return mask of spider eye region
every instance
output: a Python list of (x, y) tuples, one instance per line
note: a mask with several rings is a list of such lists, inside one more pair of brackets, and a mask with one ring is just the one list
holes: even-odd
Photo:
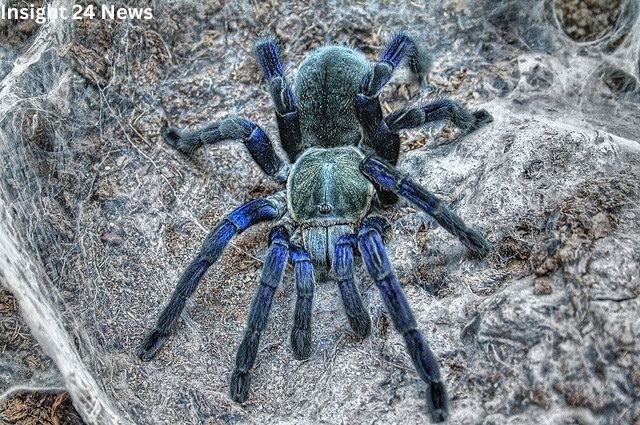
[(327, 203), (322, 203), (318, 205), (318, 212), (323, 215), (327, 215), (331, 213), (333, 211), (333, 207)]

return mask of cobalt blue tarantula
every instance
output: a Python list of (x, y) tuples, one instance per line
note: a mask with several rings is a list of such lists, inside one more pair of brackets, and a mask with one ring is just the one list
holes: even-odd
[(386, 46), (378, 62), (372, 64), (359, 53), (347, 47), (332, 45), (321, 47), (308, 56), (299, 67), (293, 90), (286, 80), (274, 40), (262, 40), (256, 45), (257, 55), (275, 105), (281, 145), (287, 156), (287, 162), (278, 155), (267, 135), (258, 125), (244, 118), (227, 118), (190, 132), (164, 127), (162, 133), (165, 140), (180, 152), (189, 153), (203, 145), (241, 139), (255, 161), (265, 173), (286, 187), (270, 197), (250, 201), (234, 210), (221, 220), (207, 236), (198, 254), (184, 272), (169, 302), (139, 348), (138, 355), (144, 360), (150, 360), (162, 345), (206, 271), (220, 256), (232, 237), (257, 223), (267, 220), (277, 221), (269, 234), (269, 247), (257, 291), (249, 312), (244, 338), (238, 349), (235, 369), (231, 377), (231, 398), (242, 403), (248, 396), (251, 370), (255, 362), (261, 334), (265, 328), (275, 290), (280, 285), (288, 259), (293, 264), (297, 294), (291, 341), (294, 358), (305, 359), (310, 356), (312, 343), (311, 318), (315, 280), (314, 268), (330, 272), (338, 284), (347, 318), (354, 333), (363, 338), (370, 334), (371, 322), (356, 284), (353, 272), (354, 255), (359, 252), (368, 271), (379, 289), (383, 301), (397, 331), (401, 334), (418, 373), (428, 386), (427, 399), (434, 421), (444, 421), (448, 415), (448, 398), (436, 358), (421, 333), (387, 256), (383, 242), (388, 234), (388, 222), (374, 212), (398, 202), (398, 194), (430, 215), (474, 253), (484, 255), (491, 249), (481, 234), (470, 228), (435, 196), (395, 169), (400, 147), (399, 131), (445, 120), (466, 131), (473, 131), (493, 118), (484, 110), (471, 112), (455, 101), (443, 99), (422, 106), (406, 107), (383, 117), (379, 93), (405, 57), (410, 69), (421, 76), (427, 71), (428, 58), (406, 33), (398, 33)]

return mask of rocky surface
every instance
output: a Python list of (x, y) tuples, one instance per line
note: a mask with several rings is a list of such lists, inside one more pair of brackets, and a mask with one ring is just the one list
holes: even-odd
[(395, 229), (388, 251), (421, 327), (438, 357), (451, 395), (451, 424), (579, 424), (640, 424), (640, 330), (637, 319), (640, 313), (640, 87), (640, 25), (637, 2), (552, 1), (512, 2), (486, 0), (354, 5), (328, 1), (310, 5), (286, 2), (154, 4), (152, 20), (51, 21), (45, 24), (0, 22), (0, 281), (8, 290), (0, 293), (0, 395), (0, 417), (11, 423), (54, 423), (62, 408), (61, 424), (80, 421), (64, 405), (67, 392), (85, 424), (192, 424), (287, 423), (411, 424), (429, 422), (424, 388), (363, 267), (356, 272), (373, 321), (372, 336), (361, 342), (350, 332), (334, 283), (317, 284), (314, 308), (314, 348), (309, 361), (294, 360), (288, 342), (295, 292), (291, 269), (276, 296), (269, 326), (262, 339), (249, 399), (239, 406), (228, 397), (228, 381), (265, 250), (268, 224), (262, 224), (236, 238), (221, 261), (209, 271), (171, 338), (152, 362), (142, 363), (135, 355), (136, 345), (152, 324), (209, 229), (229, 210), (250, 199), (272, 193), (279, 187), (261, 174), (239, 142), (206, 148), (186, 157), (163, 144), (158, 133), (164, 121), (187, 128), (239, 113), (257, 122), (277, 141), (273, 108), (252, 51), (257, 36), (273, 33), (281, 42), (287, 75), (293, 80), (297, 64), (313, 49), (326, 43), (346, 43), (374, 59), (390, 33), (408, 29), (434, 56), (428, 84), (421, 87), (400, 71), (383, 92), (385, 112), (443, 95), (491, 112), (495, 122), (466, 137), (443, 125), (404, 133), (401, 169), (442, 198), (470, 224), (484, 232), (494, 248), (485, 259), (476, 259), (431, 219), (404, 203), (385, 213)]

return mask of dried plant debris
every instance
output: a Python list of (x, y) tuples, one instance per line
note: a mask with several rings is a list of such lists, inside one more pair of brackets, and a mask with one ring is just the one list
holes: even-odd
[[(384, 113), (445, 97), (491, 112), (495, 121), (475, 134), (453, 131), (446, 123), (402, 133), (401, 169), (440, 197), (469, 224), (486, 234), (494, 249), (484, 260), (471, 256), (431, 219), (406, 204), (395, 213), (385, 212), (395, 229), (388, 251), (421, 328), (441, 362), (443, 377), (451, 389), (451, 423), (534, 423), (543, 416), (551, 423), (640, 424), (639, 316), (640, 242), (640, 111), (638, 104), (638, 1), (461, 1), (455, 0), (310, 4), (291, 2), (153, 2), (153, 19), (0, 22), (0, 283), (9, 290), (0, 291), (0, 385), (2, 421), (12, 423), (81, 423), (71, 410), (70, 398), (86, 424), (369, 423), (423, 423), (429, 420), (417, 376), (372, 283), (357, 269), (364, 301), (372, 316), (372, 336), (362, 342), (349, 329), (336, 286), (329, 281), (316, 284), (312, 357), (306, 362), (295, 361), (288, 343), (295, 296), (294, 280), (288, 276), (275, 296), (271, 319), (261, 341), (251, 397), (240, 406), (228, 398), (229, 375), (265, 252), (268, 223), (254, 227), (233, 240), (219, 263), (208, 272), (173, 334), (153, 362), (141, 363), (133, 353), (211, 227), (233, 208), (250, 199), (270, 195), (279, 188), (253, 166), (242, 143), (209, 146), (190, 156), (175, 152), (159, 138), (163, 123), (191, 129), (235, 114), (258, 122), (273, 141), (278, 139), (274, 110), (254, 55), (255, 39), (270, 34), (279, 40), (286, 75), (293, 83), (298, 63), (315, 48), (328, 43), (348, 44), (374, 60), (391, 34), (404, 28), (432, 54), (431, 73), (422, 83), (399, 71), (381, 94)], [(49, 307), (65, 332), (61, 342), (42, 337), (50, 323), (40, 318)], [(115, 2), (116, 7), (149, 7), (148, 1)], [(17, 264), (27, 265), (8, 282), (6, 271)], [(61, 356), (58, 342), (71, 346), (71, 355)], [(31, 387), (51, 389), (47, 392), (14, 391)], [(80, 368), (94, 381), (78, 381)], [(19, 314), (18, 304), (35, 306)], [(39, 340), (28, 334), (27, 322)]]
[[(10, 19), (0, 19), (0, 48), (22, 48), (33, 36), (39, 28), (39, 23), (32, 19), (24, 19), (20, 20)], [(5, 10), (9, 8), (18, 8), (27, 5), (19, 0), (9, 0), (3, 3)], [(37, 8), (43, 6), (43, 0), (34, 0), (29, 3)]]
[(625, 0), (554, 0), (555, 9), (558, 14), (564, 30), (571, 38), (577, 41), (583, 42), (596, 40), (602, 37), (614, 27), (616, 22), (619, 18), (622, 7)]
[(28, 326), (20, 316), (17, 302), (14, 296), (6, 290), (0, 288), (0, 391), (4, 392), (17, 382), (31, 382), (39, 385), (58, 384), (60, 379), (54, 366), (31, 335)]
[(563, 264), (574, 263), (587, 255), (595, 241), (606, 236), (617, 228), (619, 221), (618, 214), (623, 207), (638, 198), (640, 177), (632, 172), (583, 183), (579, 185), (575, 194), (562, 200), (547, 211), (548, 215), (544, 239), (532, 255), (532, 266), (538, 276), (547, 275)]
[(64, 392), (58, 393), (36, 392), (23, 392), (12, 395), (3, 402), (4, 406), (0, 407), (0, 416), (7, 424), (16, 425), (85, 425), (81, 417), (74, 409), (68, 394)]
[[(12, 386), (19, 382), (40, 386), (59, 386), (60, 379), (57, 371), (49, 358), (44, 355), (40, 347), (30, 334), (28, 327), (20, 316), (16, 299), (7, 290), (0, 290), (0, 391), (4, 392)], [(40, 392), (36, 390), (20, 390), (10, 394), (4, 400), (0, 400), (0, 418), (9, 424), (82, 424), (79, 414), (75, 412), (67, 393), (59, 393)]]
[(635, 96), (636, 99), (640, 99), (640, 85), (637, 78), (631, 74), (619, 68), (611, 66), (606, 66), (602, 72), (602, 79), (613, 94), (620, 96)]

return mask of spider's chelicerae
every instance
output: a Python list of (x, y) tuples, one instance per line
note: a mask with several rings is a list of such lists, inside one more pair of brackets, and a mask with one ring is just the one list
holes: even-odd
[(362, 55), (350, 48), (334, 45), (321, 47), (308, 56), (299, 67), (293, 88), (287, 83), (274, 40), (261, 40), (256, 47), (256, 53), (275, 105), (281, 145), (288, 159), (279, 157), (265, 131), (247, 119), (235, 117), (215, 122), (195, 131), (184, 132), (174, 128), (163, 128), (164, 139), (180, 152), (189, 153), (200, 146), (230, 140), (242, 140), (250, 154), (263, 171), (285, 187), (273, 196), (250, 201), (234, 210), (221, 220), (207, 236), (198, 254), (184, 272), (169, 302), (137, 351), (142, 360), (150, 360), (162, 345), (206, 271), (220, 256), (231, 238), (253, 225), (266, 220), (276, 221), (269, 235), (269, 247), (256, 294), (249, 313), (244, 337), (237, 353), (235, 369), (231, 377), (231, 398), (242, 403), (247, 397), (250, 385), (250, 372), (255, 362), (261, 335), (266, 326), (275, 290), (281, 283), (288, 260), (294, 267), (297, 296), (291, 339), (293, 354), (298, 360), (310, 357), (312, 342), (311, 313), (315, 282), (314, 268), (330, 272), (338, 284), (347, 318), (354, 333), (363, 338), (370, 334), (371, 322), (353, 275), (354, 254), (359, 253), (380, 294), (397, 331), (401, 334), (418, 373), (427, 385), (427, 399), (434, 421), (444, 421), (448, 415), (448, 397), (439, 370), (438, 362), (421, 333), (387, 256), (383, 242), (389, 226), (386, 219), (374, 213), (397, 202), (399, 195), (430, 215), (474, 253), (485, 255), (490, 247), (480, 233), (470, 228), (435, 196), (396, 169), (400, 145), (399, 131), (445, 120), (469, 133), (493, 119), (485, 110), (471, 112), (455, 101), (443, 99), (425, 105), (406, 107), (383, 117), (378, 96), (404, 58), (412, 71), (423, 78), (429, 65), (429, 58), (406, 33), (397, 33), (386, 46), (377, 62), (371, 63)]

